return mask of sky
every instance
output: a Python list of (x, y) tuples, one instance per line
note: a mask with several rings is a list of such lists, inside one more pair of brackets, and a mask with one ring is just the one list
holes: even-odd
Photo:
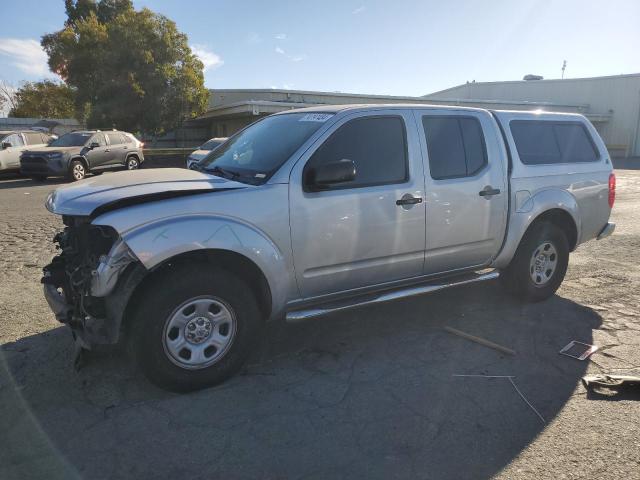
[[(572, 78), (640, 72), (640, 0), (591, 1), (587, 0), (453, 0), (449, 1), (403, 0), (242, 1), (194, 0), (133, 0), (136, 8), (147, 7), (174, 20), (180, 30), (188, 35), (190, 45), (205, 65), (205, 83), (209, 88), (270, 88), (416, 96), (423, 95), (470, 81), (520, 80), (525, 74), (537, 74), (549, 78), (560, 78), (563, 61), (567, 61), (565, 77)], [(16, 85), (25, 80), (37, 80), (52, 76), (46, 65), (46, 56), (39, 45), (41, 35), (61, 29), (65, 18), (63, 0), (0, 0), (0, 80)]]

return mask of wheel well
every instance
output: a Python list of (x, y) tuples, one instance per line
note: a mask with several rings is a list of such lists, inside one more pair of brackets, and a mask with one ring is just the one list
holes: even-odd
[(85, 158), (81, 156), (79, 156), (71, 158), (69, 165), (70, 166), (72, 162), (77, 160), (81, 162), (84, 166), (86, 170), (90, 170), (89, 169), (88, 163)]
[(131, 154), (128, 154), (126, 158), (134, 157), (139, 161), (140, 158), (139, 158), (138, 154), (134, 153), (129, 153)]
[(143, 295), (145, 290), (151, 286), (158, 277), (169, 272), (178, 265), (186, 263), (196, 263), (200, 265), (206, 264), (210, 267), (219, 267), (236, 274), (251, 286), (255, 288), (256, 299), (262, 315), (266, 319), (270, 316), (272, 306), (271, 291), (265, 276), (257, 265), (245, 256), (232, 251), (212, 249), (206, 250), (197, 250), (178, 255), (165, 261), (145, 275), (135, 288), (131, 294), (123, 315), (123, 327), (127, 324), (137, 305), (136, 299)]
[(578, 233), (576, 224), (573, 218), (567, 211), (558, 208), (554, 209), (548, 210), (539, 215), (532, 223), (527, 230), (527, 233), (531, 226), (539, 222), (550, 222), (562, 230), (566, 236), (571, 252), (577, 247), (577, 237)]

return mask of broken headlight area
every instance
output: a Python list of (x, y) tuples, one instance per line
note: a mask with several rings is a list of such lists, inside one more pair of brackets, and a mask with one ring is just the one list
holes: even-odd
[[(116, 282), (118, 271), (135, 258), (119, 238), (118, 233), (111, 227), (91, 224), (88, 217), (65, 217), (63, 217), (65, 229), (54, 236), (54, 241), (60, 251), (43, 270), (44, 275), (42, 279), (45, 289), (45, 297), (58, 320), (71, 326), (74, 331), (87, 333), (92, 337), (109, 337), (108, 332), (104, 331), (105, 313), (104, 297), (95, 295), (94, 289), (98, 287), (106, 295)], [(116, 262), (108, 255), (117, 249)], [(108, 273), (107, 278), (101, 278), (99, 272)]]

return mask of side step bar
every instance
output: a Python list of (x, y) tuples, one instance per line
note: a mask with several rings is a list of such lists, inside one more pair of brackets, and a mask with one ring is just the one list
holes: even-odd
[(379, 303), (430, 293), (449, 288), (478, 282), (492, 280), (498, 278), (499, 272), (495, 270), (485, 273), (475, 273), (462, 276), (450, 277), (445, 281), (435, 282), (414, 286), (399, 289), (389, 290), (372, 294), (353, 297), (349, 299), (338, 302), (327, 303), (307, 309), (294, 310), (286, 313), (286, 322), (296, 322), (352, 308)]

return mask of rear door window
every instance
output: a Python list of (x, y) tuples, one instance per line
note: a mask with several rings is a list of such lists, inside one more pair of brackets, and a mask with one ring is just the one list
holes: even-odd
[(121, 144), (122, 142), (122, 138), (120, 134), (116, 132), (109, 132), (105, 134), (108, 138), (109, 142), (110, 145), (114, 145)]
[(26, 132), (24, 134), (26, 138), (28, 146), (29, 145), (35, 145), (44, 143), (46, 143), (42, 141), (42, 137), (40, 133), (36, 132)]
[(576, 122), (568, 122), (529, 120), (515, 120), (510, 123), (511, 132), (515, 142), (519, 157), (524, 164), (530, 165), (589, 162), (597, 161), (599, 157), (597, 150), (583, 124)]
[(487, 165), (487, 155), (483, 132), (480, 123), (477, 118), (464, 116), (423, 116), (422, 121), (426, 140), (429, 159), (429, 165), (431, 177), (436, 180), (474, 176)]

